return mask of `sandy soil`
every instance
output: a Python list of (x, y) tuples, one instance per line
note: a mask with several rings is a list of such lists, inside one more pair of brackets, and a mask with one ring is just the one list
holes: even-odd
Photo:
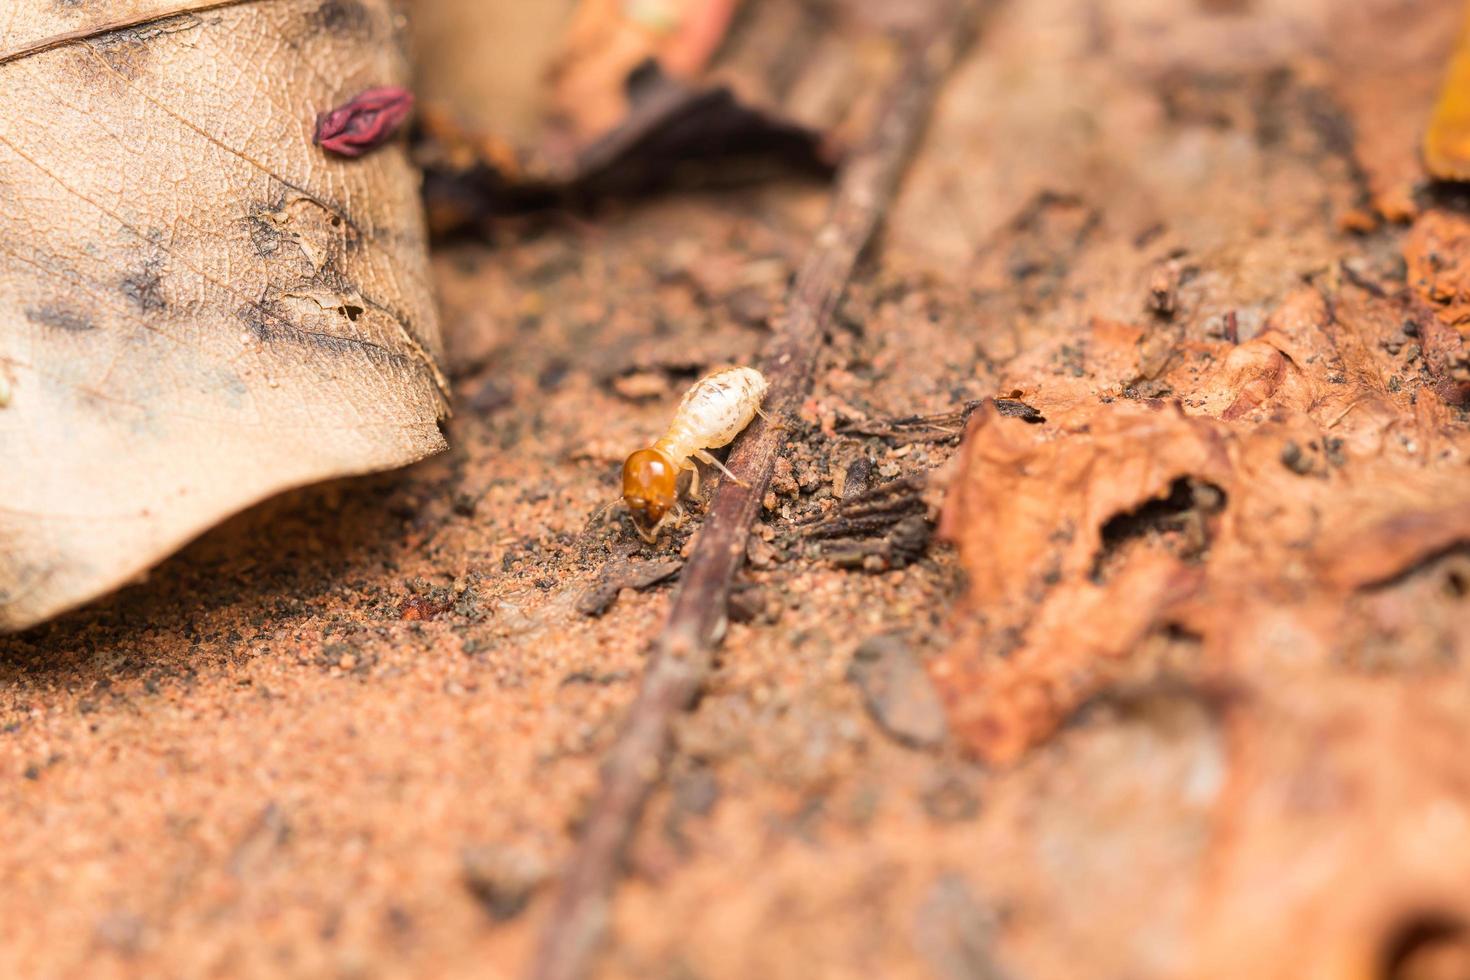
[[(1470, 295), (1441, 272), (1470, 262), (1464, 203), (1417, 194), (1411, 134), (1427, 111), (1458, 5), (1373, 3), (1333, 21), (1324, 4), (1043, 0), (1000, 6), (950, 85), (880, 247), (847, 305), (768, 501), (713, 683), (677, 731), (677, 754), (634, 844), (604, 967), (608, 977), (1455, 976), (1470, 905), (1460, 887), (1470, 848), (1470, 772), (1461, 760), (1466, 702), (1464, 479), (1468, 425), (1457, 395), (1454, 312)], [(404, 472), (295, 492), (231, 521), (117, 597), (0, 644), (0, 972), (12, 976), (513, 976), (523, 965), (672, 585), (614, 586), (682, 553), (699, 517), (650, 548), (617, 512), (601, 522), (623, 455), (653, 439), (685, 385), (711, 366), (751, 362), (827, 199), (825, 186), (787, 182), (759, 189), (680, 194), (507, 228), (500, 242), (446, 247), (434, 257), (456, 397), (448, 453)], [(1257, 456), (1296, 478), (1323, 480), (1322, 501), (1430, 474), (1440, 538), (1382, 560), (1388, 580), (1348, 576), (1321, 608), (1369, 618), (1271, 621), (1281, 633), (1213, 641), (1234, 593), (1203, 592), (1214, 619), (1154, 612), (1122, 642), (1082, 648), (1028, 630), (1099, 588), (1109, 610), (1152, 596), (1107, 585), (1164, 566), (1217, 568), (1220, 503), (1198, 493), (1159, 520), (1102, 528), (1170, 491), (1174, 470), (1100, 511), (1028, 484), (1036, 507), (992, 514), (977, 458), (1001, 423), (1081, 451), (1114, 418), (1176, 401), (1242, 440), (1297, 408), (1320, 432), (1285, 460), (1286, 428)], [(1387, 422), (1334, 448), (1321, 396), (1286, 405), (1275, 387), (1228, 416), (1257, 375), (1221, 375), (1236, 350), (1280, 333), (1323, 348), (1304, 385), (1371, 387)], [(865, 489), (922, 477), (916, 545), (891, 528), (825, 543), (803, 529)], [(1095, 566), (1034, 577), (1020, 533), (1075, 505), (1081, 529), (1117, 544)], [(958, 431), (917, 440), (893, 418), (949, 414), (1012, 391), (1047, 420), (977, 423), (960, 468)], [(968, 488), (946, 523), (960, 547), (926, 537), (945, 484)], [(1423, 303), (1431, 337), (1406, 335), (1397, 304)], [(1350, 323), (1367, 352), (1344, 368), (1335, 322)], [(1301, 311), (1314, 300), (1349, 312), (1326, 325)], [(1392, 24), (1397, 62), (1374, 47)], [(1178, 472), (1248, 485), (1191, 463)], [(1401, 431), (1421, 442), (1385, 456)]]

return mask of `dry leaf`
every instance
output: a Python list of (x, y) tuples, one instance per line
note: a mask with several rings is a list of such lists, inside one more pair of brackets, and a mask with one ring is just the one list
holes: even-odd
[[(1027, 976), (1323, 978), (1467, 977), (1470, 763), (1465, 757), (1470, 556), (1470, 433), (1464, 352), (1470, 309), (1470, 229), (1457, 188), (1424, 188), (1418, 149), (1464, 2), (1101, 4), (1011, 5), (955, 85), (889, 229), (885, 266), (937, 256), (964, 270), (989, 391), (1020, 389), (1047, 421), (1033, 426), (982, 408), (964, 442), (943, 528), (957, 543), (968, 586), (952, 646), (930, 666), (956, 740), (995, 769), (971, 862), (989, 895), (1015, 917), (997, 945), (1005, 970)], [(1335, 220), (1353, 208), (1413, 222), (1350, 235)]]
[[(1415, 393), (1385, 385), (1381, 370), (1420, 303), (1410, 292), (1391, 297), (1345, 283), (1328, 297), (1308, 289), (1285, 301), (1256, 338), (1235, 348), (1221, 344), (1213, 353), (1218, 367), (1203, 376), (1183, 365), (1167, 377), (1180, 402), (1074, 399), (1067, 393), (1037, 400), (1049, 423), (1037, 426), (1002, 416), (987, 406), (973, 418), (942, 530), (958, 543), (971, 580), (964, 638), (932, 668), (949, 704), (952, 727), (975, 752), (992, 762), (1009, 762), (1049, 735), (1079, 706), (1128, 671), (1151, 670), (1150, 641), (1166, 655), (1172, 639), (1203, 650), (1215, 671), (1247, 671), (1284, 636), (1305, 660), (1355, 656), (1344, 639), (1374, 633), (1350, 616), (1359, 598), (1470, 542), (1470, 506), (1462, 487), (1470, 439), (1436, 398), (1444, 389), (1427, 366)], [(1423, 645), (1442, 642), (1426, 624)], [(1109, 362), (1099, 343), (1099, 366)]]
[(399, 145), (352, 162), (331, 158), (311, 143), (316, 115), (366, 89), (404, 82), (401, 17), (388, 0), (266, 0), (254, 3), (138, 1), (102, 5), (12, 0), (0, 27), (0, 251), (0, 374), (10, 395), (0, 414), (0, 628), (22, 628), (123, 584), (220, 518), (287, 487), (405, 464), (444, 448), (437, 422), (445, 412), (436, 315), (431, 301), (417, 179)]
[[(1266, 980), (1465, 977), (1467, 962), (1462, 924), (1470, 918), (1470, 898), (1462, 884), (1470, 870), (1470, 822), (1466, 821), (1462, 790), (1470, 773), (1463, 750), (1467, 701), (1462, 686), (1428, 678), (1409, 678), (1388, 688), (1376, 677), (1315, 675), (1287, 680), (1254, 698), (1248, 708), (1229, 712), (1225, 728), (1231, 767), (1213, 829), (1214, 846), (1201, 890), (1195, 976), (1217, 980), (1244, 977)], [(1437, 958), (1441, 969), (1427, 968)]]

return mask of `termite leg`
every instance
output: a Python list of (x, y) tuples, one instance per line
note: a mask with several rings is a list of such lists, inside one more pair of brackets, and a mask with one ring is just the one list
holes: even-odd
[(775, 418), (759, 407), (755, 411), (758, 416), (766, 423), (776, 429), (780, 430), (784, 430), (788, 428), (784, 420)]
[(589, 518), (584, 527), (583, 534), (587, 533), (607, 522), (609, 515), (623, 501), (620, 497), (612, 500), (597, 508)]
[(715, 457), (703, 450), (699, 450), (693, 453), (693, 456), (701, 461), (716, 467), (727, 477), (739, 485), (747, 488), (749, 484), (739, 478)]
[(691, 463), (688, 468), (690, 473), (690, 481), (688, 495), (692, 498), (696, 498), (699, 496), (700, 484), (700, 474), (697, 466)]

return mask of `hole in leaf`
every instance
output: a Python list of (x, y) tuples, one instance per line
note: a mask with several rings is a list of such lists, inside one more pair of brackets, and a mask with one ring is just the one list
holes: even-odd
[(1222, 511), (1226, 505), (1226, 493), (1213, 483), (1185, 476), (1174, 479), (1165, 496), (1145, 501), (1133, 510), (1114, 514), (1101, 528), (1102, 545), (1094, 561), (1092, 576), (1095, 582), (1102, 582), (1113, 559), (1122, 554), (1132, 541), (1153, 541), (1185, 559), (1193, 561), (1202, 559), (1209, 546), (1208, 518)]
[(1442, 914), (1424, 914), (1407, 919), (1389, 937), (1382, 950), (1381, 966), (1378, 976), (1386, 980), (1461, 980), (1470, 975), (1470, 937), (1460, 921)]
[(1456, 569), (1449, 572), (1446, 577), (1446, 586), (1452, 596), (1456, 598), (1463, 598), (1470, 593), (1470, 582), (1461, 570)]

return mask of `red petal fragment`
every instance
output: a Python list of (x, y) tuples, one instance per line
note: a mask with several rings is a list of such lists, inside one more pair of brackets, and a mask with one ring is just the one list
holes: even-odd
[(402, 87), (383, 87), (366, 90), (341, 106), (318, 115), (313, 142), (328, 151), (349, 158), (359, 157), (377, 148), (387, 141), (411, 112), (414, 104), (414, 95)]

